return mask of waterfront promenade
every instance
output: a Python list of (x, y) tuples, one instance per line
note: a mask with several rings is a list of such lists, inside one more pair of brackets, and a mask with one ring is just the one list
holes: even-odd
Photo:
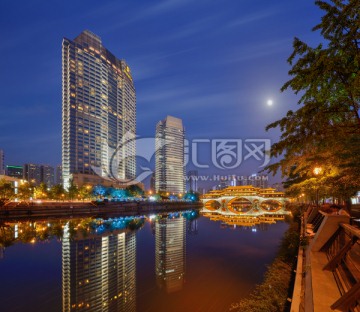
[(350, 225), (350, 217), (347, 215), (342, 215), (323, 212), (316, 207), (311, 207), (305, 212), (302, 224), (302, 236), (304, 242), (308, 241), (308, 244), (304, 244), (299, 250), (294, 289), (292, 300), (291, 312), (306, 311), (304, 312), (345, 311), (360, 311), (359, 301), (360, 295), (360, 231), (358, 227)]
[(18, 219), (35, 218), (52, 218), (75, 217), (98, 217), (127, 216), (134, 216), (146, 214), (159, 213), (173, 211), (180, 211), (190, 209), (197, 209), (202, 207), (202, 203), (196, 202), (186, 202), (182, 201), (178, 202), (169, 201), (155, 202), (144, 201), (118, 202), (81, 202), (77, 201), (71, 202), (55, 202), (49, 201), (39, 203), (33, 202), (11, 203), (4, 207), (0, 211), (0, 220)]

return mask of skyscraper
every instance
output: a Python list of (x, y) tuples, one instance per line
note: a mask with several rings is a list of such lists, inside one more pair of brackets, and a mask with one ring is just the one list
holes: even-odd
[(267, 188), (268, 186), (268, 176), (264, 175), (252, 174), (252, 175), (248, 177), (247, 184), (247, 185), (251, 185), (255, 187), (263, 188)]
[(29, 182), (35, 184), (35, 185), (39, 185), (41, 182), (41, 165), (33, 164), (24, 164), (23, 167), (23, 178)]
[(156, 220), (155, 227), (155, 252), (156, 278), (158, 287), (164, 289), (169, 293), (181, 290), (183, 287), (185, 273), (186, 255), (186, 220), (182, 216), (174, 219), (170, 218), (167, 218)]
[(41, 182), (45, 183), (48, 187), (52, 187), (54, 185), (55, 181), (55, 171), (53, 167), (48, 165), (41, 165)]
[(100, 37), (86, 30), (73, 40), (63, 38), (62, 49), (62, 157), (63, 183), (66, 188), (71, 178), (78, 184), (91, 184), (99, 182), (99, 177), (104, 179), (121, 180), (134, 179), (136, 171), (135, 162), (135, 141), (133, 140), (121, 146), (125, 137), (134, 138), (136, 131), (136, 95), (130, 69), (124, 60), (119, 60), (103, 46)]
[(188, 191), (198, 192), (198, 171), (196, 170), (192, 170), (187, 173), (188, 186)]
[(185, 175), (184, 152), (185, 131), (181, 119), (170, 116), (167, 116), (165, 119), (159, 122), (156, 127), (156, 139), (155, 182), (156, 191), (162, 191), (172, 193), (185, 193)]
[(62, 165), (57, 165), (56, 168), (56, 173), (55, 184), (62, 184)]

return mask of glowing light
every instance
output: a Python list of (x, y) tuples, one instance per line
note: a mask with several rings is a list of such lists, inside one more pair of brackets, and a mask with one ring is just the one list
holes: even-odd
[(319, 175), (322, 171), (322, 168), (320, 167), (315, 167), (313, 171), (313, 172), (315, 175)]
[(267, 99), (267, 104), (268, 106), (272, 106), (273, 104), (273, 100), (269, 99), (268, 101)]

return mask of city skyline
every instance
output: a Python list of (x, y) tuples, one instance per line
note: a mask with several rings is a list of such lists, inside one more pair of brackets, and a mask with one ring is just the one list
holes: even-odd
[[(276, 131), (267, 135), (264, 130), (265, 125), (296, 105), (296, 97), (288, 94), (279, 95), (279, 88), (287, 79), (288, 66), (285, 61), (292, 49), (291, 44), (294, 34), (307, 39), (318, 38), (318, 34), (310, 32), (311, 26), (320, 14), (310, 4), (305, 4), (300, 1), (290, 4), (284, 1), (275, 5), (261, 2), (255, 4), (230, 1), (227, 7), (216, 1), (206, 1), (189, 7), (189, 2), (169, 1), (157, 1), (153, 6), (146, 3), (130, 4), (105, 3), (95, 12), (93, 2), (81, 14), (81, 20), (75, 13), (68, 16), (64, 4), (57, 11), (43, 5), (39, 11), (38, 4), (23, 6), (20, 14), (11, 3), (6, 3), (4, 21), (13, 27), (7, 28), (2, 49), (4, 57), (1, 79), (5, 91), (4, 100), (13, 104), (4, 108), (1, 122), (2, 132), (7, 134), (1, 138), (1, 146), (9, 163), (48, 163), (54, 166), (60, 163), (61, 127), (60, 121), (61, 101), (61, 65), (59, 61), (59, 43), (63, 36), (74, 37), (84, 29), (89, 29), (100, 36), (113, 53), (124, 57), (132, 68), (138, 100), (138, 133), (143, 136), (150, 136), (154, 125), (165, 108), (167, 114), (177, 115), (184, 120), (190, 137), (277, 137)], [(38, 40), (39, 48), (36, 54), (31, 52), (25, 54), (16, 49), (35, 37), (40, 35), (44, 40)], [(23, 72), (20, 82), (23, 87), (14, 94), (14, 76), (10, 68), (21, 68)], [(120, 21), (115, 20), (115, 16), (126, 8), (127, 15)], [(6, 118), (15, 108), (18, 114), (16, 119)], [(38, 23), (50, 22), (51, 27), (44, 29)], [(269, 97), (274, 101), (271, 107), (266, 106)], [(139, 26), (145, 22), (150, 26), (146, 30)], [(19, 36), (25, 26), (27, 31), (23, 36)], [(202, 3), (203, 12), (197, 10)], [(32, 64), (39, 64), (35, 71)], [(19, 63), (18, 54), (23, 53)], [(119, 37), (119, 33), (127, 35)], [(18, 23), (21, 16), (22, 24)]]
[(360, 38), (360, 0), (267, 1), (263, 0), (147, 0), (29, 1), (4, 1), (0, 15), (2, 26), (0, 83), (2, 88), (0, 123), (0, 236), (1, 308), (5, 311), (109, 311), (149, 312), (218, 311), (248, 312), (255, 311), (360, 311)]

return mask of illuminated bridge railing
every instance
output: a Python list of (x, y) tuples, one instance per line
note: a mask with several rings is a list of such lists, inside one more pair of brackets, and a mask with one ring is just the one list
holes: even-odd
[(328, 270), (332, 271), (338, 286), (341, 296), (337, 301), (332, 304), (331, 309), (335, 310), (356, 312), (360, 312), (360, 230), (350, 225), (341, 223), (338, 229), (325, 245), (323, 246), (321, 251), (326, 252), (329, 262), (325, 265), (324, 270)]

